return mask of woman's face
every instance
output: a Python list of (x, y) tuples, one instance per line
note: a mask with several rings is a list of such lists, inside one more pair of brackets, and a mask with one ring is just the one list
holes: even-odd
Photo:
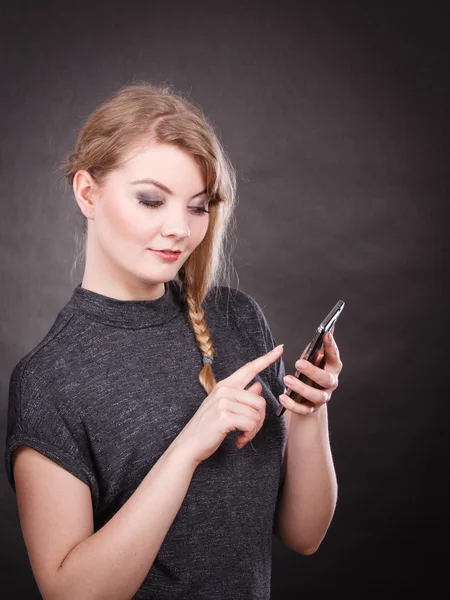
[[(100, 192), (91, 205), (88, 224), (89, 245), (92, 237), (92, 248), (87, 251), (85, 276), (90, 282), (101, 281), (108, 277), (116, 280), (122, 277), (128, 292), (158, 297), (165, 292), (161, 283), (173, 279), (188, 257), (200, 243), (206, 234), (209, 222), (208, 203), (204, 179), (198, 166), (186, 152), (167, 144), (150, 144), (142, 150), (131, 152), (121, 167), (109, 174)], [(167, 261), (150, 250), (182, 250), (176, 261)], [(113, 289), (112, 281), (104, 282), (103, 289), (109, 290)]]

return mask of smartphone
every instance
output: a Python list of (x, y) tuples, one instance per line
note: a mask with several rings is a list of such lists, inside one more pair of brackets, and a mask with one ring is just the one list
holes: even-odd
[[(307, 360), (322, 369), (324, 362), (324, 356), (318, 365), (317, 363), (319, 355), (323, 348), (323, 338), (326, 333), (334, 327), (343, 309), (346, 302), (339, 300), (318, 326), (313, 337), (300, 358)], [(297, 369), (294, 376), (300, 380), (316, 388), (320, 388), (319, 385)], [(299, 394), (287, 387), (285, 394), (297, 402), (302, 403), (305, 399)], [(285, 412), (285, 407), (280, 404), (275, 414), (279, 417)]]

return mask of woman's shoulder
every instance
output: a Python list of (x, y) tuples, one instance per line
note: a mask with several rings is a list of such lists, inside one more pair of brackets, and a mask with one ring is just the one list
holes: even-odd
[(243, 312), (253, 312), (255, 311), (260, 312), (261, 308), (257, 301), (247, 292), (230, 286), (220, 285), (216, 285), (209, 290), (206, 300), (208, 304), (217, 306), (222, 309), (225, 307), (231, 307), (233, 310)]
[(61, 310), (48, 330), (32, 348), (18, 359), (11, 370), (10, 381), (10, 402), (19, 401), (24, 404), (32, 397), (40, 396), (43, 389), (47, 396), (58, 393), (58, 375), (60, 371), (59, 367), (67, 362), (67, 350), (74, 345), (74, 328), (79, 326), (76, 322), (76, 313)]
[(246, 336), (250, 336), (255, 340), (260, 337), (261, 344), (265, 347), (273, 342), (268, 322), (265, 314), (259, 302), (249, 293), (240, 289), (234, 288), (227, 286), (216, 286), (211, 292), (208, 297), (206, 316), (208, 323), (212, 320), (214, 322), (234, 327)]

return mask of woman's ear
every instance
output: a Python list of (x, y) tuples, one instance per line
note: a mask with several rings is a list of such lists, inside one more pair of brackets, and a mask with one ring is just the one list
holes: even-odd
[(80, 170), (75, 173), (73, 181), (73, 189), (76, 201), (82, 213), (86, 218), (91, 219), (94, 217), (95, 212), (95, 202), (94, 202), (97, 185), (88, 171), (84, 170)]

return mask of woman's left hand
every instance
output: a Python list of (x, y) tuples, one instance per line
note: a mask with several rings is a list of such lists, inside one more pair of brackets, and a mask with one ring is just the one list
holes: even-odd
[(332, 335), (326, 334), (324, 338), (323, 348), (316, 359), (315, 364), (300, 358), (295, 365), (298, 371), (307, 376), (313, 385), (300, 381), (295, 376), (286, 376), (284, 379), (285, 386), (302, 397), (302, 403), (296, 401), (285, 394), (281, 394), (279, 398), (281, 403), (287, 410), (300, 415), (307, 415), (317, 411), (319, 407), (326, 403), (330, 400), (332, 393), (338, 386), (338, 378), (343, 366), (338, 347)]

